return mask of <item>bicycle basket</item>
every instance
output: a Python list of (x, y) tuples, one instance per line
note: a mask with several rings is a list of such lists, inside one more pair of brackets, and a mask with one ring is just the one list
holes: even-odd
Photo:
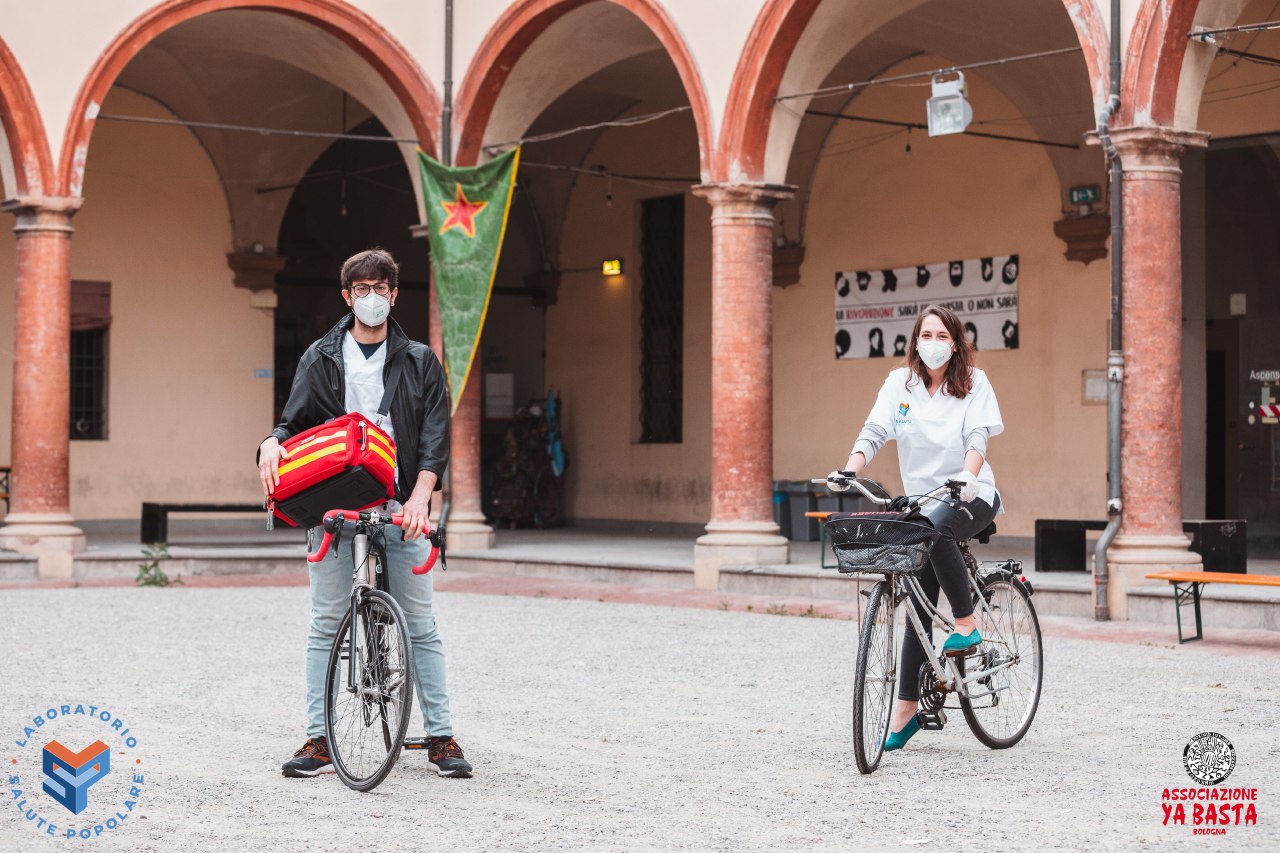
[(864, 513), (833, 514), (826, 524), (829, 541), (836, 557), (838, 570), (843, 573), (869, 573), (882, 574), (916, 572), (923, 567), (939, 534), (925, 518), (901, 512), (868, 512)]

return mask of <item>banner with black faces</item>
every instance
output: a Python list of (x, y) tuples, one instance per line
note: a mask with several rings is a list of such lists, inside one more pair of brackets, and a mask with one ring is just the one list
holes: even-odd
[(968, 337), (979, 351), (1014, 349), (1019, 347), (1017, 301), (1020, 256), (1013, 254), (889, 269), (836, 272), (835, 279), (836, 358), (905, 357), (907, 340), (921, 311), (933, 303), (952, 309), (960, 317)]

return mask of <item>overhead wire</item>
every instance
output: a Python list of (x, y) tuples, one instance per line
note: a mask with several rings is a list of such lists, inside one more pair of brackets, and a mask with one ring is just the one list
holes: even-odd
[(883, 78), (878, 78), (816, 89), (808, 91), (775, 96), (775, 101), (780, 102), (805, 97), (814, 98), (827, 97), (846, 93), (871, 86), (895, 84), (904, 81), (931, 78), (938, 75), (1008, 64), (1080, 52), (1083, 48), (1076, 46), (1064, 48), (940, 68), (928, 71), (914, 72)]
[(251, 126), (215, 122), (197, 121), (111, 114), (98, 114), (97, 119), (156, 125), (219, 130), (252, 133), (264, 136), (279, 136), (344, 140), (352, 140), (419, 145), (419, 140), (412, 138), (407, 138), (338, 132), (327, 132)]
[(691, 106), (688, 104), (656, 112), (620, 119), (603, 121), (545, 133), (522, 137), (515, 140), (487, 144), (481, 147), (488, 153), (521, 145), (549, 141), (581, 132), (612, 127), (628, 127), (648, 123), (672, 115), (693, 110)]

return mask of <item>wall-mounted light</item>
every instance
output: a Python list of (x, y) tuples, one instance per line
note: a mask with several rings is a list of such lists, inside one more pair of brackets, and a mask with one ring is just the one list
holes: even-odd
[(942, 73), (932, 78), (932, 95), (927, 102), (928, 124), (928, 132), (931, 137), (964, 132), (972, 119), (973, 111), (966, 98), (966, 87), (963, 72), (956, 71), (952, 77)]
[(602, 261), (601, 268), (602, 275), (607, 276), (618, 276), (622, 275), (623, 267), (623, 263), (622, 259), (606, 259)]

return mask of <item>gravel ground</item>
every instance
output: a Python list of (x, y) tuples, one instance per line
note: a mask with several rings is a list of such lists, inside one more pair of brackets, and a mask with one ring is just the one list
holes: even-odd
[[(146, 778), (134, 812), (120, 827), (88, 841), (42, 838), (8, 791), (0, 819), (0, 849), (260, 850), (567, 849), (1075, 849), (1280, 849), (1280, 657), (1220, 657), (1189, 647), (1120, 644), (1047, 637), (1045, 695), (1030, 735), (1013, 750), (991, 752), (974, 740), (957, 711), (944, 732), (924, 732), (867, 778), (857, 774), (849, 741), (849, 710), (856, 625), (846, 621), (540, 598), (438, 593), (437, 608), (448, 655), (455, 729), (478, 773), (472, 780), (441, 780), (427, 769), (424, 753), (405, 753), (389, 779), (371, 795), (349, 792), (333, 774), (307, 780), (284, 779), (277, 768), (303, 740), (303, 659), (308, 593), (303, 589), (113, 589), (0, 591), (0, 761), (28, 787), (39, 775), (38, 757), (17, 747), (24, 722), (52, 705), (95, 702), (123, 719), (140, 741), (90, 793), (89, 810), (66, 826), (105, 819), (127, 783), (127, 766)], [(1259, 788), (1258, 826), (1229, 827), (1224, 838), (1193, 837), (1191, 827), (1162, 826), (1161, 791), (1191, 785), (1180, 759), (1189, 736), (1206, 729), (1222, 732), (1235, 744), (1239, 762), (1227, 784)], [(60, 731), (73, 749), (88, 743), (94, 725), (72, 715)], [(70, 814), (39, 792), (25, 795), (55, 822)]]

